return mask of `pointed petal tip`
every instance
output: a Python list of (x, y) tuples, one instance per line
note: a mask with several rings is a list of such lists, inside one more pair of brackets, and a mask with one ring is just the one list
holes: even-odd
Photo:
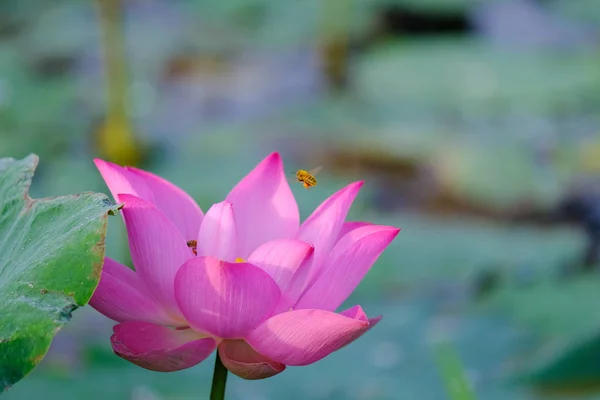
[(140, 208), (157, 208), (153, 204), (139, 197), (132, 194), (126, 193), (120, 193), (116, 195), (117, 200), (124, 203), (123, 209), (131, 208), (133, 206)]
[(101, 164), (111, 164), (110, 162), (100, 158), (94, 158), (93, 161), (96, 165)]
[(388, 232), (390, 235), (392, 241), (400, 232), (401, 230), (402, 229), (394, 226), (380, 225), (369, 225), (371, 226), (360, 227), (356, 229), (361, 229), (366, 227), (370, 228), (371, 234), (376, 233)]
[(338, 192), (354, 191), (358, 192), (361, 189), (365, 182), (364, 180), (358, 180), (360, 181), (353, 182), (347, 185)]
[(280, 153), (277, 152), (273, 152), (265, 159), (266, 163), (272, 171), (277, 171), (277, 173), (281, 176), (285, 176), (284, 166), (283, 159), (280, 154)]
[(397, 237), (401, 230), (401, 228), (391, 227), (388, 228), (390, 229), (385, 229), (383, 230), (389, 232), (389, 238), (390, 236), (389, 243), (390, 243)]
[(364, 180), (360, 180), (349, 184), (345, 187), (336, 193), (345, 195), (352, 199), (352, 203), (360, 191), (364, 184)]
[(274, 161), (281, 161), (281, 156), (279, 152), (275, 151), (271, 153), (265, 158)]
[(282, 167), (283, 163), (281, 155), (277, 152), (272, 152), (259, 162), (258, 166), (259, 165), (265, 166), (268, 168), (275, 168)]
[[(213, 204), (209, 210), (214, 207), (216, 206), (219, 207), (224, 207), (230, 210), (234, 209), (233, 208), (233, 204), (230, 202), (226, 200), (219, 202)], [(207, 212), (208, 214), (208, 211)]]
[(339, 314), (357, 321), (362, 321), (367, 326), (373, 326), (379, 322), (383, 317), (381, 314), (375, 317), (369, 318), (360, 305), (356, 305), (340, 312)]
[(117, 168), (115, 169), (123, 168), (127, 168), (122, 166), (100, 158), (94, 158), (93, 161), (96, 166), (99, 170), (103, 168)]
[(319, 205), (301, 226), (296, 238), (314, 244), (316, 248), (315, 255), (316, 260), (313, 264), (316, 266), (311, 274), (313, 277), (318, 274), (321, 263), (336, 242), (344, 224), (349, 211), (364, 182), (365, 181), (358, 181), (349, 184), (338, 190)]
[(368, 323), (368, 318), (364, 311), (360, 305), (356, 305), (340, 312), (339, 313), (339, 314), (349, 318), (364, 322), (364, 323)]
[(323, 264), (327, 266), (320, 275), (314, 274), (312, 282), (308, 290), (303, 293), (295, 307), (305, 309), (310, 308), (323, 309), (332, 311), (338, 308), (354, 290), (371, 268), (380, 255), (395, 238), (400, 231), (397, 227), (378, 225), (364, 225), (345, 234), (325, 256)]
[(315, 244), (311, 242), (293, 239), (282, 239), (285, 240), (295, 241), (299, 243), (303, 246), (306, 253), (304, 258), (307, 258), (313, 254), (314, 254), (315, 248)]
[(298, 230), (299, 224), (299, 214), (297, 204), (289, 185), (279, 153), (275, 152), (263, 159), (243, 178), (237, 184), (225, 198), (235, 206), (237, 228), (240, 235), (240, 255), (243, 259), (263, 243), (279, 238), (293, 238)]
[(116, 166), (118, 169), (118, 166), (113, 165), (109, 162), (101, 159), (96, 157), (93, 161), (97, 169), (103, 177), (104, 178), (104, 173), (109, 171), (107, 170), (114, 169)]
[(309, 242), (295, 239), (284, 239), (280, 240), (283, 242), (284, 241), (295, 242), (301, 245), (307, 253), (307, 256), (313, 253), (315, 248), (314, 244)]
[(394, 237), (398, 235), (400, 233), (401, 229), (401, 228), (390, 226), (388, 227), (391, 232), (392, 232)]

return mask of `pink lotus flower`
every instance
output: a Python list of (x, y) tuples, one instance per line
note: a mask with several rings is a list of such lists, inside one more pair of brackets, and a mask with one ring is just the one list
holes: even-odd
[[(247, 379), (267, 378), (281, 372), (289, 365), (300, 366), (313, 363), (357, 339), (379, 321), (381, 317), (368, 319), (359, 305), (336, 314), (337, 309), (356, 287), (385, 248), (399, 232), (397, 228), (360, 222), (344, 222), (348, 211), (363, 182), (350, 184), (323, 202), (301, 226), (298, 208), (287, 181), (279, 154), (273, 153), (265, 159), (232, 190), (223, 202), (214, 204), (205, 215), (189, 195), (166, 180), (139, 169), (118, 166), (101, 160), (94, 161), (117, 202), (124, 203), (123, 214), (127, 229), (134, 271), (106, 257), (100, 283), (90, 303), (94, 308), (117, 322), (111, 341), (116, 354), (142, 367), (157, 371), (175, 371), (190, 367), (202, 361), (217, 349), (224, 365), (234, 374)], [(197, 240), (196, 250), (186, 244), (190, 240)]]

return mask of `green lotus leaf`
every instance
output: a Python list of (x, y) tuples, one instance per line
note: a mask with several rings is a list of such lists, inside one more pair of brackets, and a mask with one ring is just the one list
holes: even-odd
[(37, 156), (31, 155), (21, 160), (6, 158), (0, 159), (0, 393), (28, 374), (45, 355), (54, 336), (61, 327), (70, 321), (72, 311), (88, 302), (98, 284), (105, 250), (104, 242), (106, 233), (108, 213), (115, 213), (118, 207), (110, 202), (104, 194), (90, 193), (44, 199), (30, 199), (28, 192), (38, 160)]

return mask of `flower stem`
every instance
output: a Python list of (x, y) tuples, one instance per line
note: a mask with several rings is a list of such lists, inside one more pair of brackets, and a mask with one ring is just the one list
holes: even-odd
[(216, 353), (215, 365), (214, 368), (212, 385), (211, 389), (210, 400), (224, 400), (226, 384), (228, 371), (225, 367), (221, 361), (218, 351)]

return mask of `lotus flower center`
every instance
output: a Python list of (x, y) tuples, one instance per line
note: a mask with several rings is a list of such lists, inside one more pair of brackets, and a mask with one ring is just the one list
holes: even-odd
[(239, 257), (235, 259), (235, 262), (238, 263), (243, 263), (247, 262), (242, 258), (239, 258)]

